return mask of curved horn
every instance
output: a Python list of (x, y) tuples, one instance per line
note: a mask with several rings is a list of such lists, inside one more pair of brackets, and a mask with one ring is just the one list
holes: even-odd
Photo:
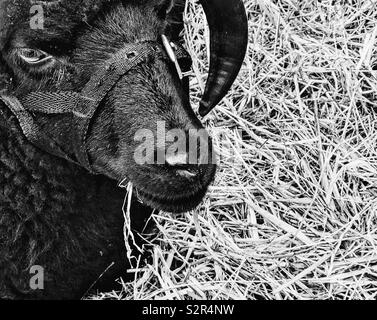
[(207, 115), (222, 99), (226, 95), (238, 74), (243, 62), (246, 52), (248, 40), (248, 28), (246, 12), (242, 0), (200, 0), (207, 18), (210, 30), (210, 69), (204, 94), (200, 103), (200, 107), (199, 112), (201, 116)]

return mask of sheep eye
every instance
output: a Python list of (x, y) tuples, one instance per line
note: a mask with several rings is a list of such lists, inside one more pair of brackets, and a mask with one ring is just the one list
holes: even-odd
[(18, 50), (18, 54), (21, 59), (25, 62), (31, 65), (35, 65), (44, 63), (48, 62), (52, 60), (52, 56), (51, 56), (44, 52), (40, 50), (23, 48)]

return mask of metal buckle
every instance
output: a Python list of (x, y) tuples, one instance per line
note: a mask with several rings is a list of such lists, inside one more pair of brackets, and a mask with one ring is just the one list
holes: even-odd
[(176, 49), (176, 46), (171, 42), (169, 40), (166, 36), (167, 35), (161, 35), (162, 41), (164, 48), (170, 59), (174, 64), (176, 68), (178, 75), (181, 81), (184, 77), (184, 76), (178, 62), (174, 49)]

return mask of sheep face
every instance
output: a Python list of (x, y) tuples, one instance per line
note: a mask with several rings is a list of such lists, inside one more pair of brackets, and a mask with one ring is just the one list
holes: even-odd
[[(216, 170), (211, 141), (190, 106), (188, 96), (171, 61), (151, 56), (125, 74), (117, 81), (98, 106), (87, 133), (86, 146), (92, 167), (97, 173), (106, 175), (119, 181), (127, 180), (133, 183), (143, 201), (154, 208), (174, 212), (183, 212), (196, 207), (203, 198)], [(36, 91), (61, 92), (81, 92), (93, 75), (98, 71), (127, 44), (148, 41), (159, 42), (167, 26), (166, 15), (173, 2), (164, 0), (142, 1), (79, 1), (67, 0), (45, 3), (43, 28), (30, 28), (30, 0), (12, 1), (13, 13), (6, 15), (13, 17), (2, 48), (2, 61), (11, 77), (11, 91), (17, 98)], [(71, 129), (71, 123), (66, 117), (46, 115), (36, 115), (36, 119), (43, 128), (67, 153), (71, 151), (71, 141), (75, 139)], [(166, 140), (165, 134), (172, 131), (179, 134), (174, 137), (186, 145), (170, 149), (176, 140)], [(142, 153), (144, 159), (138, 158), (143, 139), (152, 138)], [(189, 145), (193, 138), (198, 143)]]
[[(108, 93), (97, 109), (90, 125), (87, 140), (89, 157), (96, 172), (106, 175), (119, 181), (125, 179), (132, 181), (139, 193), (142, 200), (153, 207), (173, 212), (185, 211), (194, 207), (199, 203), (214, 175), (215, 164), (188, 164), (177, 154), (178, 164), (174, 160), (157, 163), (157, 149), (168, 149), (168, 145), (157, 145), (157, 125), (164, 126), (164, 130), (178, 129), (185, 133), (192, 129), (203, 129), (200, 122), (191, 109), (185, 92), (175, 70), (168, 61), (151, 57), (125, 74)], [(30, 29), (26, 21), (15, 28), (5, 50), (4, 58), (15, 76), (14, 90), (18, 96), (35, 91), (81, 91), (94, 73), (126, 44), (139, 42), (147, 40), (158, 41), (166, 26), (164, 11), (167, 7), (154, 3), (146, 5), (118, 4), (103, 8), (102, 13), (91, 21), (91, 25), (81, 25), (79, 37), (74, 30), (81, 18), (71, 14), (64, 17), (64, 24), (58, 24), (61, 19), (61, 6), (50, 9), (48, 18), (43, 29), (37, 30)], [(62, 146), (69, 133), (68, 124), (64, 123), (67, 119), (42, 115), (38, 120), (48, 132), (52, 132), (58, 143)], [(137, 161), (136, 152), (142, 141), (135, 139), (140, 132), (150, 132), (156, 140), (151, 146), (154, 159), (148, 159), (147, 163)], [(26, 58), (38, 58), (39, 54), (45, 55), (41, 58), (48, 60), (30, 64)], [(210, 146), (209, 138), (206, 146)], [(34, 50), (28, 52), (25, 48)]]
[[(88, 140), (90, 153), (95, 169), (117, 179), (129, 179), (136, 187), (143, 201), (155, 208), (176, 212), (192, 209), (200, 202), (214, 176), (216, 165), (209, 163), (199, 163), (188, 163), (187, 151), (189, 130), (197, 132), (198, 138), (203, 140), (205, 146), (203, 151), (209, 153), (207, 159), (212, 161), (211, 142), (190, 106), (187, 95), (170, 61), (152, 58), (145, 63), (141, 64), (123, 76), (110, 92), (98, 110)], [(91, 32), (81, 37), (76, 55), (78, 64), (89, 70), (94, 69), (98, 63), (88, 57), (100, 55), (120, 47), (119, 34), (114, 30), (114, 26), (121, 26), (120, 30), (128, 30), (123, 33), (124, 42), (138, 42), (147, 39), (158, 40), (164, 28), (164, 21), (159, 18), (154, 8), (126, 7), (119, 7), (110, 12)], [(162, 139), (166, 132), (181, 131), (183, 140), (179, 142), (185, 143), (180, 153), (168, 154), (168, 150), (172, 143)], [(145, 142), (144, 138), (153, 138), (145, 149), (145, 159), (140, 159), (141, 143)], [(109, 34), (107, 48), (103, 51), (101, 40), (105, 34)], [(125, 21), (124, 16), (131, 17)]]

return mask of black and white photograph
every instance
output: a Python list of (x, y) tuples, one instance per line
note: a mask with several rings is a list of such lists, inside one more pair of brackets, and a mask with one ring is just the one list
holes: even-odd
[[(269, 300), (376, 300), (377, 290), (377, 0), (0, 0), (0, 301), (69, 300), (139, 302), (135, 316), (160, 316), (178, 318), (183, 315), (219, 316), (224, 319), (241, 310), (236, 301), (255, 302)], [(182, 307), (173, 306), (178, 301), (190, 303)]]

